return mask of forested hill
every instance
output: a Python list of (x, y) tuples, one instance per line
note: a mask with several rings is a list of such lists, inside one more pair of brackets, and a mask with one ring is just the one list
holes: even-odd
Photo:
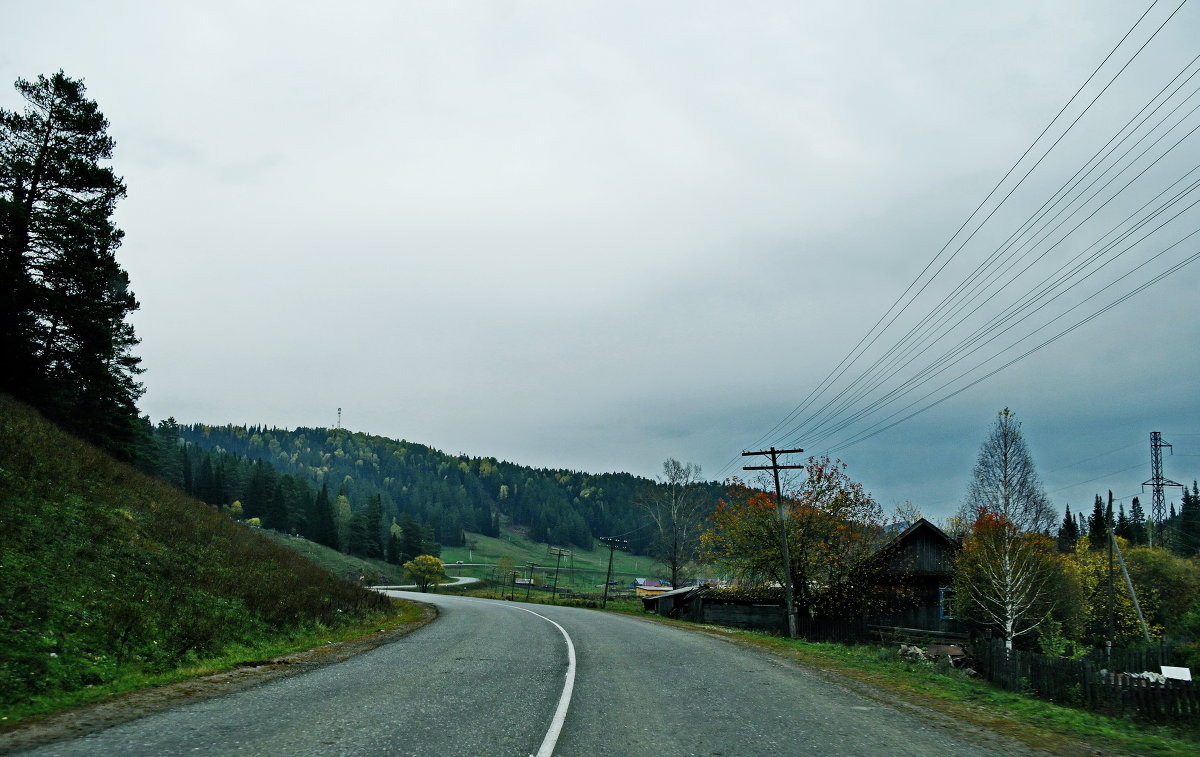
[[(202, 450), (222, 451), (255, 461), (264, 461), (277, 471), (328, 488), (331, 497), (344, 496), (353, 512), (365, 509), (375, 494), (380, 497), (385, 525), (408, 515), (427, 525), (441, 545), (463, 545), (466, 531), (498, 536), (501, 525), (524, 530), (533, 540), (590, 549), (596, 536), (621, 536), (629, 541), (632, 552), (645, 553), (656, 533), (633, 502), (640, 491), (657, 485), (654, 481), (625, 473), (588, 474), (574, 471), (538, 469), (487, 458), (450, 455), (420, 444), (338, 429), (316, 428), (283, 429), (258, 427), (189, 425), (177, 427), (178, 436)], [(714, 482), (704, 488), (714, 503), (723, 489)], [(247, 515), (262, 508), (258, 502), (242, 502)], [(198, 490), (212, 483), (197, 480), (187, 483)], [(199, 471), (196, 476), (216, 476), (219, 471)]]

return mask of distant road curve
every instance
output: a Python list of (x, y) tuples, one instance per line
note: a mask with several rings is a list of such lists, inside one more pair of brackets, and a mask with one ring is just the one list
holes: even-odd
[[(451, 583), (440, 583), (439, 586), (457, 586), (478, 583), (482, 579), (470, 577), (451, 577)], [(376, 590), (389, 592), (394, 591), (400, 591), (415, 590), (419, 588), (415, 585), (399, 585), (395, 586), (387, 585), (377, 585), (369, 587)]]
[[(440, 618), (410, 635), (338, 664), (151, 716), (87, 736), (33, 750), (32, 755), (151, 757), (178, 755), (378, 755), (620, 757), (672, 757), (676, 755), (880, 755), (988, 757), (1031, 753), (1000, 737), (977, 735), (946, 719), (930, 720), (845, 690), (769, 653), (673, 626), (591, 610), (443, 595), (388, 591), (393, 595), (437, 605)], [(572, 649), (577, 659), (571, 676)]]

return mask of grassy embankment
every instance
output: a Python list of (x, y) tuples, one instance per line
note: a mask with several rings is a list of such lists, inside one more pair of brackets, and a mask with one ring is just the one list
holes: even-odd
[(5, 641), (0, 663), (0, 725), (100, 698), (116, 692), (256, 660), (393, 624), (401, 610), (387, 598), (334, 576), (258, 532), (66, 435), (26, 406), (0, 394), (0, 637)]
[(265, 530), (266, 534), (280, 544), (335, 575), (349, 580), (372, 585), (410, 583), (406, 571), (400, 566), (391, 564), (381, 560), (356, 557), (308, 540), (302, 537), (296, 537)]

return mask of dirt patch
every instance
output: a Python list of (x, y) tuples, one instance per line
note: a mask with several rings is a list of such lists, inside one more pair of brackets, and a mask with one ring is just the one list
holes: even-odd
[(229, 670), (129, 692), (106, 700), (18, 724), (0, 734), (0, 756), (62, 740), (77, 738), (117, 725), (169, 709), (235, 692), (339, 662), (401, 638), (435, 619), (438, 613), (432, 605), (422, 605), (423, 616), (418, 620), (348, 641), (336, 642), (272, 659), (245, 663)]

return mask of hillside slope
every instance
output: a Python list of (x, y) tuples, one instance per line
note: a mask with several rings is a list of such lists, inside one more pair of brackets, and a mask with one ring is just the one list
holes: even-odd
[[(177, 427), (178, 437), (201, 449), (227, 452), (247, 459), (265, 461), (282, 473), (296, 476), (317, 486), (328, 485), (331, 496), (344, 495), (355, 510), (362, 509), (370, 498), (379, 495), (386, 523), (407, 514), (430, 526), (434, 538), (444, 547), (465, 547), (467, 532), (499, 537), (501, 525), (524, 534), (534, 541), (589, 550), (599, 536), (624, 536), (632, 552), (647, 554), (655, 532), (635, 503), (637, 497), (662, 487), (655, 481), (625, 473), (592, 474), (574, 471), (533, 468), (491, 458), (448, 454), (421, 444), (338, 429), (314, 428), (279, 429), (265, 427), (186, 425)], [(209, 484), (221, 471), (200, 472), (190, 479), (197, 495), (217, 504), (228, 504), (231, 494)], [(713, 482), (701, 485), (701, 495), (709, 501), (705, 516), (724, 493), (724, 485)], [(267, 508), (247, 492), (242, 504), (249, 512)]]
[(40, 695), (104, 684), (132, 670), (147, 672), (167, 670), (239, 645), (392, 611), (390, 601), (353, 583), (338, 579), (256, 531), (156, 480), (143, 475), (51, 425), (35, 411), (5, 395), (0, 395), (0, 636), (6, 645), (0, 661), (0, 708), (29, 702)]

